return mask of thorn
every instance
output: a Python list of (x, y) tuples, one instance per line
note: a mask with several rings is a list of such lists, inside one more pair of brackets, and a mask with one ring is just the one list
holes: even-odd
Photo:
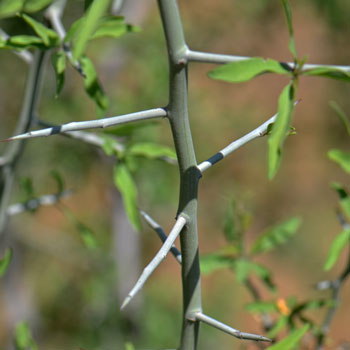
[(123, 310), (129, 303), (132, 298), (130, 294), (124, 299), (124, 300), (120, 308), (120, 310)]

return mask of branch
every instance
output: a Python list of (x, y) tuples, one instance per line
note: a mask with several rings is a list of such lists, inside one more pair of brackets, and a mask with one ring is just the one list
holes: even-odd
[[(144, 219), (152, 229), (156, 232), (163, 243), (167, 240), (167, 236), (160, 225), (154, 220), (145, 212), (141, 210), (140, 213)], [(170, 251), (178, 262), (179, 262), (181, 266), (182, 260), (181, 252), (177, 249), (175, 245), (173, 244), (170, 250)]]
[(123, 302), (121, 308), (124, 309), (131, 300), (136, 294), (136, 293), (140, 291), (145, 283), (154, 271), (160, 264), (163, 261), (173, 245), (176, 239), (185, 225), (186, 224), (186, 220), (183, 216), (179, 216), (175, 224), (168, 237), (161, 248), (151, 262), (146, 266), (137, 282)]
[(266, 132), (269, 125), (275, 121), (277, 114), (275, 115), (262, 124), (258, 127), (244, 136), (233, 142), (205, 161), (199, 164), (198, 168), (202, 173), (209, 168), (233, 152), (247, 143), (259, 137), (264, 136)]
[(112, 4), (111, 12), (115, 15), (120, 15), (121, 12), (123, 8), (125, 1), (126, 0), (114, 0)]
[(89, 121), (73, 122), (57, 126), (35, 131), (33, 131), (15, 136), (1, 141), (4, 142), (39, 137), (50, 136), (55, 134), (59, 134), (72, 131), (83, 130), (97, 128), (104, 128), (113, 126), (137, 121), (150, 119), (163, 117), (167, 117), (167, 110), (164, 108), (156, 108), (152, 109), (118, 116)]
[(194, 314), (195, 320), (203, 322), (211, 326), (231, 335), (237, 338), (242, 339), (250, 340), (261, 341), (271, 342), (271, 339), (268, 338), (261, 335), (259, 335), (248, 333), (242, 332), (229, 326), (214, 319), (200, 312), (198, 312)]
[[(197, 51), (187, 50), (186, 55), (187, 60), (191, 62), (209, 63), (218, 64), (224, 64), (232, 62), (243, 61), (253, 57), (244, 56), (228, 55), (222, 54), (208, 53)], [(309, 69), (322, 67), (335, 68), (346, 72), (350, 72), (350, 66), (334, 65), (307, 64), (304, 64), (302, 71), (308, 70)], [(295, 65), (293, 62), (279, 62), (282, 64), (289, 67), (292, 71)]]
[[(14, 50), (13, 53), (14, 53), (28, 64), (31, 64), (33, 61), (33, 56), (30, 51), (25, 50), (17, 51), (19, 50)], [(0, 36), (5, 40), (9, 39), (10, 37), (4, 30), (0, 28)]]
[(39, 208), (41, 206), (45, 206), (52, 205), (58, 202), (59, 200), (72, 194), (72, 190), (68, 190), (60, 193), (40, 196), (41, 197), (31, 199), (24, 203), (18, 203), (10, 205), (7, 209), (7, 215), (10, 216), (16, 215), (21, 213)]

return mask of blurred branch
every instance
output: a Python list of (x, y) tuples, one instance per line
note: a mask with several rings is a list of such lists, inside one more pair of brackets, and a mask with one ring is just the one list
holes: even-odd
[(114, 0), (112, 4), (111, 12), (115, 15), (119, 15), (121, 12), (123, 8), (125, 1), (126, 0)]
[(195, 320), (203, 322), (211, 326), (220, 330), (237, 338), (242, 339), (260, 341), (264, 341), (271, 342), (271, 339), (268, 338), (261, 335), (259, 335), (248, 333), (242, 332), (229, 326), (214, 319), (200, 312), (198, 312), (194, 314), (194, 316)]
[[(186, 53), (186, 57), (188, 61), (204, 63), (223, 64), (240, 61), (248, 60), (253, 57), (230, 55), (222, 54), (208, 53), (197, 51), (193, 51), (188, 49)], [(310, 69), (322, 67), (333, 68), (341, 70), (345, 72), (350, 72), (350, 66), (334, 65), (307, 64), (304, 64), (302, 71)], [(280, 62), (283, 66), (288, 66), (291, 71), (294, 69), (295, 64), (291, 62)]]
[(44, 195), (37, 198), (34, 198), (29, 200), (24, 203), (18, 203), (11, 205), (7, 208), (7, 215), (10, 216), (16, 215), (22, 213), (26, 211), (30, 211), (38, 208), (42, 206), (46, 206), (55, 204), (61, 199), (69, 196), (73, 193), (72, 192), (71, 190), (67, 190), (60, 193), (54, 194)]
[(155, 109), (146, 110), (142, 111), (118, 116), (105, 118), (96, 120), (76, 122), (72, 122), (65, 124), (44, 129), (21, 134), (7, 139), (2, 141), (3, 142), (11, 141), (16, 140), (21, 140), (31, 138), (49, 136), (64, 133), (72, 131), (83, 130), (97, 128), (104, 128), (113, 126), (137, 121), (150, 119), (163, 117), (167, 117), (167, 110), (164, 108), (153, 108)]
[(149, 264), (145, 268), (142, 273), (135, 285), (129, 293), (122, 304), (121, 309), (124, 309), (129, 302), (130, 302), (137, 292), (141, 290), (143, 286), (153, 272), (160, 264), (165, 258), (168, 253), (171, 249), (176, 239), (185, 225), (186, 224), (186, 220), (183, 216), (179, 216), (169, 235), (161, 248)]
[[(33, 61), (33, 56), (30, 51), (24, 50), (20, 51), (14, 50), (16, 51), (13, 51), (17, 56), (24, 60), (27, 64), (31, 64)], [(5, 40), (9, 39), (10, 37), (4, 30), (0, 28), (0, 36)]]
[[(140, 213), (144, 219), (152, 229), (156, 232), (163, 243), (167, 240), (167, 236), (161, 226), (152, 218), (145, 212), (141, 210)], [(181, 252), (177, 249), (175, 245), (172, 245), (170, 251), (178, 262), (181, 264), (182, 263), (182, 259)]]

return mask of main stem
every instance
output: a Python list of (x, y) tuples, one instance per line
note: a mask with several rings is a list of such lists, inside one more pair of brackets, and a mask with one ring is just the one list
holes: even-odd
[(197, 165), (193, 144), (188, 115), (187, 61), (185, 56), (187, 49), (183, 32), (182, 24), (176, 0), (158, 0), (159, 7), (166, 39), (169, 58), (169, 69), (170, 73), (169, 84), (169, 98), (168, 113), (179, 164), (180, 178), (180, 191), (178, 213), (186, 218), (187, 222), (180, 236), (182, 259), (183, 310), (183, 321), (180, 350), (196, 350), (199, 328), (199, 322), (195, 320), (195, 313), (201, 310), (201, 290), (198, 245), (197, 220), (197, 208), (198, 186), (200, 175)]

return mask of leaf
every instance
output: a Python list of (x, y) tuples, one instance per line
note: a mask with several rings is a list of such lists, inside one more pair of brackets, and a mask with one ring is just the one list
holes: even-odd
[(130, 342), (126, 342), (125, 345), (125, 350), (135, 350), (135, 349), (134, 345)]
[(9, 266), (12, 259), (13, 253), (12, 249), (11, 248), (7, 248), (5, 252), (4, 257), (0, 259), (0, 277), (2, 277), (6, 272)]
[(141, 30), (139, 27), (128, 24), (124, 22), (124, 17), (118, 16), (105, 16), (100, 20), (97, 28), (95, 32), (92, 36), (92, 39), (103, 37), (110, 37), (117, 38), (129, 32), (138, 32)]
[(294, 235), (300, 226), (301, 222), (301, 218), (295, 217), (286, 221), (271, 228), (267, 231), (258, 237), (251, 248), (251, 254), (257, 254), (269, 251), (280, 245), (284, 243), (291, 237)]
[(66, 56), (63, 50), (58, 51), (52, 55), (52, 65), (53, 65), (56, 76), (56, 96), (57, 98), (62, 89), (64, 84), (64, 74), (66, 67)]
[(123, 156), (122, 152), (117, 151), (117, 150), (116, 146), (120, 146), (118, 148), (122, 149), (124, 146), (117, 142), (114, 138), (107, 136), (103, 136), (103, 141), (102, 148), (106, 155), (110, 156), (115, 155), (119, 157), (121, 157)]
[(227, 241), (231, 243), (236, 243), (239, 247), (240, 245), (240, 241), (242, 237), (242, 233), (239, 229), (239, 225), (237, 212), (237, 208), (236, 201), (232, 200), (226, 213), (225, 219), (224, 230), (224, 234)]
[(350, 229), (346, 229), (336, 236), (331, 245), (324, 267), (325, 270), (330, 270), (337, 261), (342, 251), (345, 247), (348, 242), (349, 244), (350, 236)]
[(38, 350), (38, 348), (32, 337), (31, 332), (27, 323), (25, 322), (21, 322), (16, 325), (14, 338), (15, 344), (15, 349), (18, 350)]
[(64, 190), (64, 182), (63, 178), (60, 173), (56, 170), (51, 170), (50, 172), (50, 176), (56, 181), (57, 187), (57, 193), (62, 193)]
[(23, 11), (28, 12), (36, 12), (46, 7), (54, 1), (52, 0), (26, 0), (22, 2), (24, 2)]
[(283, 315), (281, 316), (280, 316), (271, 329), (268, 331), (267, 336), (272, 339), (273, 339), (287, 326), (289, 321), (289, 317), (284, 315)]
[(85, 89), (87, 93), (90, 97), (103, 112), (108, 109), (108, 100), (106, 96), (98, 79), (96, 71), (92, 62), (87, 57), (83, 57), (80, 61), (83, 70), (86, 76), (84, 79), (84, 83)]
[(76, 227), (78, 231), (79, 232), (84, 244), (87, 248), (92, 250), (97, 248), (97, 242), (94, 234), (92, 230), (84, 224), (80, 222), (76, 222)]
[(51, 29), (48, 28), (42, 24), (31, 17), (25, 14), (21, 14), (20, 16), (25, 22), (31, 26), (31, 27), (35, 32), (42, 40), (45, 46), (49, 47), (53, 47), (59, 45), (60, 40), (56, 32)]
[(129, 171), (124, 163), (120, 162), (114, 167), (114, 181), (115, 185), (121, 193), (126, 213), (128, 217), (130, 222), (136, 231), (140, 231), (141, 227), (141, 223), (137, 203), (137, 189), (133, 179)]
[(80, 28), (85, 20), (85, 17), (80, 17), (80, 18), (73, 22), (67, 31), (64, 39), (64, 43), (67, 43), (73, 40), (78, 32), (79, 32)]
[(146, 158), (153, 159), (157, 159), (161, 158), (166, 157), (176, 160), (177, 158), (175, 151), (169, 147), (162, 145), (157, 144), (148, 142), (144, 142), (142, 143), (136, 143), (132, 145), (127, 149), (127, 153), (131, 155), (144, 157)]
[(289, 132), (292, 115), (294, 104), (294, 88), (291, 82), (283, 90), (279, 98), (278, 105), (278, 111), (276, 120), (273, 126), (271, 135), (269, 136), (268, 143), (269, 148), (268, 151), (268, 176), (271, 180), (275, 175), (279, 167), (282, 153), (282, 147), (285, 140)]
[(84, 15), (85, 19), (79, 27), (79, 30), (75, 39), (72, 51), (73, 57), (76, 59), (80, 59), (83, 55), (88, 42), (91, 38), (97, 27), (99, 20), (105, 13), (111, 1), (112, 0), (100, 0), (98, 1), (93, 1), (89, 7), (85, 16)]
[(350, 82), (350, 75), (349, 73), (339, 69), (325, 66), (326, 67), (320, 67), (309, 69), (303, 71), (302, 74), (306, 76), (318, 76), (328, 78), (345, 81), (346, 82)]
[(247, 307), (245, 307), (248, 312), (255, 313), (267, 313), (278, 312), (278, 309), (275, 301), (255, 301), (257, 302), (250, 303), (245, 306)]
[(302, 328), (292, 331), (287, 337), (275, 344), (265, 349), (268, 350), (292, 350), (299, 342), (305, 334), (309, 329), (310, 326), (307, 324), (302, 327)]
[(16, 35), (18, 36), (13, 36), (8, 39), (1, 44), (0, 45), (1, 48), (9, 49), (14, 50), (19, 50), (26, 49), (34, 47), (42, 49), (46, 48), (41, 38), (37, 37), (38, 36), (24, 35)]
[(331, 188), (335, 190), (337, 192), (340, 199), (340, 203), (341, 207), (344, 212), (344, 214), (350, 218), (350, 198), (347, 192), (343, 186), (340, 183), (334, 182), (331, 183)]
[(245, 82), (250, 80), (259, 75), (267, 73), (289, 74), (289, 68), (285, 66), (279, 62), (271, 59), (266, 59), (259, 57), (251, 58), (246, 60), (228, 63), (214, 69), (208, 73), (208, 76), (213, 79), (226, 81), (233, 83)]
[(288, 47), (294, 58), (296, 62), (297, 60), (297, 56), (294, 38), (294, 34), (292, 22), (292, 14), (290, 6), (288, 0), (282, 0), (282, 2), (287, 21), (288, 28), (289, 34), (289, 43)]
[(335, 111), (340, 120), (344, 126), (349, 136), (350, 136), (350, 119), (339, 105), (334, 101), (330, 101), (329, 104), (331, 108)]
[(350, 173), (350, 152), (344, 152), (340, 150), (336, 149), (333, 149), (327, 152), (328, 157), (339, 165), (340, 165), (342, 169), (348, 173)]
[(216, 270), (230, 268), (232, 268), (234, 259), (228, 256), (223, 255), (219, 253), (214, 253), (210, 254), (202, 255), (200, 257), (200, 269), (202, 274), (205, 275), (209, 274)]
[(32, 179), (28, 177), (25, 177), (20, 180), (20, 186), (22, 190), (25, 194), (25, 199), (26, 201), (32, 199), (34, 196), (34, 190), (33, 186)]

